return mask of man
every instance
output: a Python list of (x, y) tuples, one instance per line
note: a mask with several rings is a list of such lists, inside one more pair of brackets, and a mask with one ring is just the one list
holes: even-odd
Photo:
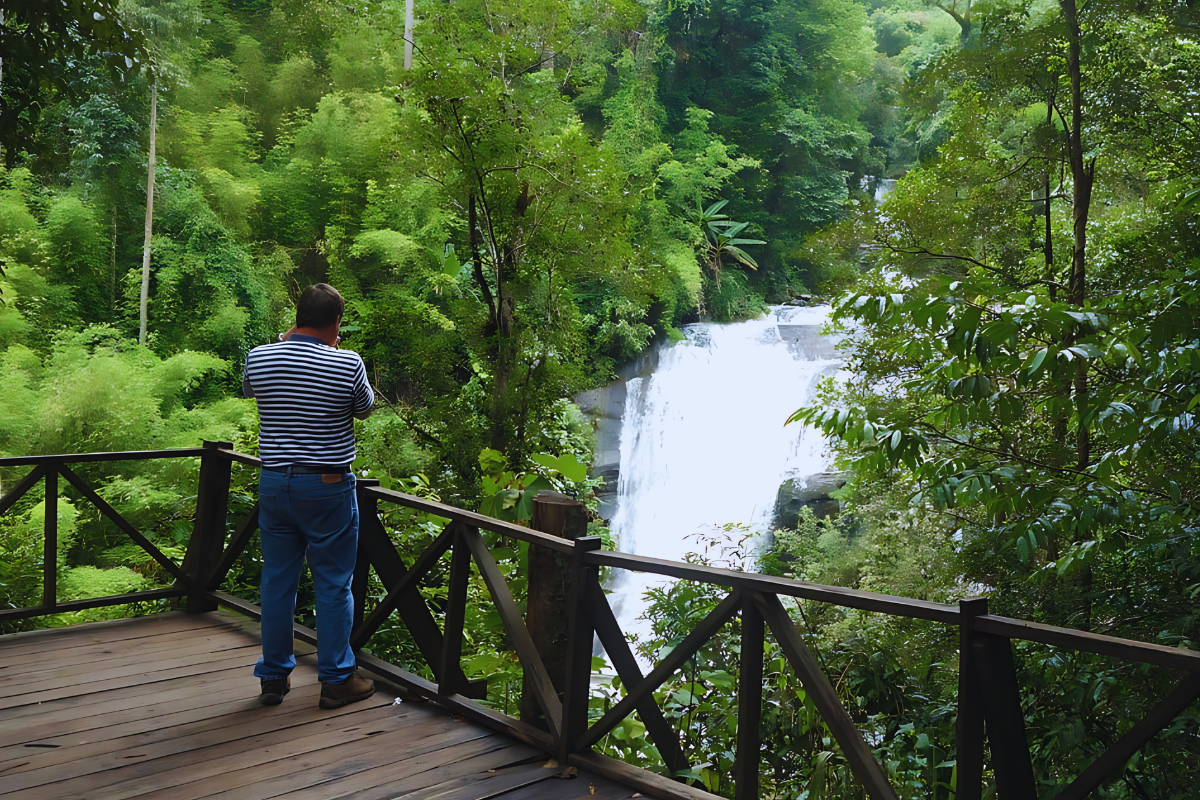
[(290, 674), (296, 663), (293, 652), (293, 624), (299, 576), (306, 556), (313, 576), (318, 636), (318, 676), (321, 683), (320, 708), (336, 708), (372, 696), (374, 683), (357, 675), (355, 657), (348, 643), (353, 619), (352, 579), (356, 558), (359, 520), (354, 477), (348, 466), (355, 457), (353, 418), (366, 419), (375, 400), (360, 355), (337, 349), (345, 301), (333, 287), (323, 283), (306, 288), (297, 302), (296, 325), (276, 342), (254, 348), (248, 355), (242, 384), (247, 396), (256, 398), (260, 419), (259, 452), (263, 463), (259, 491), (259, 521), (263, 559), (261, 591), (263, 653), (253, 672), (261, 681), (260, 701), (265, 705), (278, 705), (290, 688)]

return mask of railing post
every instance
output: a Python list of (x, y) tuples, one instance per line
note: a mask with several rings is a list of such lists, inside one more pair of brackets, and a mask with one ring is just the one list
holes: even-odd
[(585, 563), (586, 554), (602, 549), (602, 539), (594, 536), (585, 536), (575, 540), (572, 556), (568, 608), (569, 624), (562, 721), (560, 725), (561, 736), (556, 756), (561, 764), (565, 764), (567, 756), (573, 751), (573, 744), (587, 731), (590, 694), (591, 662), (595, 635), (595, 629), (586, 604), (590, 587), (599, 582), (599, 567)]
[(735, 765), (735, 800), (757, 800), (759, 793), (761, 734), (762, 689), (765, 627), (763, 618), (750, 593), (743, 596), (741, 612), (741, 641), (736, 754)]
[[(201, 587), (219, 563), (224, 549), (232, 462), (219, 454), (217, 450), (233, 450), (232, 442), (203, 441), (204, 452), (201, 461), (196, 502), (196, 517), (182, 568), (195, 584)], [(204, 596), (188, 594), (186, 606), (187, 613), (202, 613), (216, 610), (217, 604)]]
[(956, 724), (956, 775), (955, 800), (981, 800), (983, 785), (984, 710), (973, 646), (974, 634), (974, 618), (988, 613), (988, 598), (979, 597), (959, 600), (959, 641), (958, 710)]
[(1014, 664), (1012, 642), (1006, 638), (989, 634), (976, 634), (972, 643), (983, 702), (987, 738), (992, 757), (992, 765), (996, 778), (996, 794), (999, 800), (1037, 800), (1037, 791)]
[[(565, 684), (569, 619), (567, 608), (571, 567), (566, 558), (553, 551), (531, 544), (528, 549), (528, 584), (526, 622), (530, 635), (560, 698)], [(587, 534), (587, 508), (577, 500), (555, 492), (542, 491), (535, 497), (531, 528), (573, 541)], [(530, 676), (525, 675), (520, 710), (520, 720), (545, 729), (549, 727), (541, 717), (541, 711), (530, 683)]]
[(361, 531), (363, 518), (378, 518), (378, 499), (371, 493), (361, 491), (367, 488), (379, 486), (379, 479), (359, 478), (356, 481), (356, 497), (360, 523), (355, 567), (352, 583), (353, 611), (352, 630), (360, 630), (365, 614), (365, 604), (369, 581), (369, 572), (371, 564), (367, 548), (364, 545)]
[(461, 671), (449, 667), (461, 664), (463, 632), (466, 611), (467, 595), (470, 574), (471, 554), (461, 532), (461, 527), (457, 523), (454, 530), (447, 595), (447, 607), (445, 617), (440, 680), (438, 686), (438, 695), (460, 694), (464, 688)]
[(58, 537), (57, 515), (58, 497), (58, 470), (52, 468), (46, 474), (44, 480), (44, 532), (43, 555), (43, 607), (50, 612), (57, 606), (57, 579)]

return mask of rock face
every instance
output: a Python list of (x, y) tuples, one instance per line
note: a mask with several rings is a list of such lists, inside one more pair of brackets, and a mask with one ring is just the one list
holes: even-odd
[(777, 496), (773, 528), (795, 528), (803, 508), (810, 507), (817, 518), (824, 518), (835, 515), (840, 512), (840, 502), (831, 497), (832, 492), (846, 484), (847, 478), (844, 473), (820, 473), (813, 475), (792, 477), (781, 484)]
[(778, 326), (779, 335), (795, 358), (800, 361), (827, 360), (837, 360), (841, 357), (836, 348), (837, 344), (845, 337), (840, 334), (822, 335), (820, 325), (794, 325), (781, 322)]
[(594, 426), (596, 435), (595, 464), (589, 472), (591, 477), (604, 477), (605, 485), (596, 492), (599, 503), (599, 514), (604, 519), (610, 519), (615, 515), (620, 462), (620, 448), (621, 428), (627, 393), (627, 383), (632, 378), (649, 376), (656, 370), (664, 340), (659, 340), (646, 349), (637, 359), (618, 367), (616, 380), (608, 385), (581, 393), (573, 399)]

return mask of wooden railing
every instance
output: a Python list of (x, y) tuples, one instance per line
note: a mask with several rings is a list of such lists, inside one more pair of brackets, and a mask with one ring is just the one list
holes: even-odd
[[(1054, 798), (1072, 800), (1085, 797), (1200, 696), (1200, 653), (990, 615), (985, 598), (964, 599), (956, 606), (602, 550), (597, 537), (566, 539), (359, 481), (358, 492), (361, 524), (354, 586), (357, 614), (350, 640), (356, 649), (364, 647), (386, 619), (398, 613), (434, 675), (435, 682), (362, 652), (358, 663), (415, 693), (553, 754), (563, 763), (575, 763), (661, 798), (711, 798), (709, 793), (594, 752), (591, 748), (635, 710), (672, 773), (688, 769), (683, 747), (653, 694), (677, 670), (684, 666), (730, 620), (740, 615), (741, 654), (761, 653), (769, 629), (837, 742), (854, 775), (872, 800), (892, 800), (898, 796), (779, 598), (792, 597), (958, 627), (960, 646), (956, 740), (957, 800), (979, 800), (984, 787), (984, 746), (988, 745), (999, 800), (1024, 800), (1038, 797), (1013, 660), (1012, 640), (1026, 640), (1184, 672), (1174, 689)], [(0, 610), (0, 622), (110, 605), (185, 596), (189, 613), (225, 606), (259, 619), (260, 607), (218, 589), (257, 529), (257, 505), (227, 534), (228, 497), (233, 463), (257, 467), (260, 461), (221, 442), (205, 442), (202, 448), (143, 452), (95, 453), (0, 459), (0, 467), (33, 466), (32, 470), (0, 500), (1, 515), (39, 482), (44, 482), (46, 501), (42, 605)], [(142, 548), (176, 580), (171, 587), (60, 603), (56, 598), (57, 516), (53, 511), (61, 477)], [(195, 524), (182, 565), (176, 565), (69, 468), (72, 463), (196, 457), (201, 461)], [(600, 585), (600, 569), (605, 567), (694, 581), (728, 589), (716, 608), (645, 676)], [(484, 529), (557, 554), (569, 563), (568, 639), (564, 676), (552, 676), (509, 587), (479, 531)], [(477, 702), (486, 696), (486, 682), (470, 682), (460, 667), (471, 563), (477, 568), (525, 674), (525, 691), (532, 692), (548, 731)], [(739, 679), (735, 789), (738, 800), (758, 797), (763, 659), (743, 658)], [(450, 520), (436, 540), (408, 565), (394, 546), (377, 512), (382, 501)], [(592, 648), (598, 637), (627, 693), (596, 721), (588, 718)], [(447, 551), (451, 559), (444, 621), (440, 629), (417, 585)], [(388, 590), (368, 615), (363, 612), (371, 567)], [(297, 638), (316, 644), (315, 631), (296, 625)]]

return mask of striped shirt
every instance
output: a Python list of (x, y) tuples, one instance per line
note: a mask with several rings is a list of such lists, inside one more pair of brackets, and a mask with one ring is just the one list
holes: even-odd
[(260, 418), (259, 454), (265, 466), (312, 465), (348, 465), (356, 456), (352, 416), (368, 411), (374, 403), (374, 394), (368, 382), (363, 361), (357, 353), (330, 347), (314, 337), (294, 333), (287, 341), (254, 347), (247, 359), (242, 383), (247, 395), (256, 399)]

